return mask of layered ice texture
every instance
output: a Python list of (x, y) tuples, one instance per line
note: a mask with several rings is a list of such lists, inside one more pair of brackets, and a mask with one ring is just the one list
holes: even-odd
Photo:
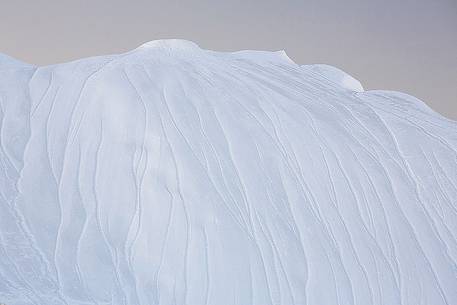
[(153, 41), (125, 54), (82, 59), (74, 62), (37, 68), (0, 54), (0, 302), (9, 305), (117, 304), (140, 305), (168, 304), (185, 305), (304, 305), (359, 304), (457, 305), (457, 123), (440, 116), (420, 101), (402, 93), (364, 90), (358, 81), (338, 69), (326, 65), (298, 66), (283, 52), (246, 51), (225, 53), (203, 50), (191, 42), (176, 40)]

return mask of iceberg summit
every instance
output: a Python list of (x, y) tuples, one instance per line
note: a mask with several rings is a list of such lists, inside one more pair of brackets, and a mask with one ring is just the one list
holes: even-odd
[(359, 81), (336, 68), (325, 65), (297, 65), (283, 52), (245, 51), (226, 53), (200, 49), (195, 43), (181, 40), (155, 40), (124, 54), (88, 58), (39, 68), (0, 54), (0, 303), (7, 305), (385, 305), (457, 305), (457, 123), (434, 112), (422, 102), (405, 94), (387, 91), (365, 91)]

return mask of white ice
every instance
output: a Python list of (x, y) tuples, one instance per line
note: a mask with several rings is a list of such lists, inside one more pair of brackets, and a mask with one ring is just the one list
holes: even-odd
[(438, 115), (420, 101), (405, 94), (383, 91), (365, 91), (358, 81), (338, 69), (326, 65), (298, 66), (283, 52), (246, 51), (225, 53), (203, 50), (191, 42), (176, 40), (153, 41), (125, 54), (89, 58), (68, 63), (37, 68), (0, 54), (0, 302), (9, 305), (76, 305), (91, 304), (166, 305), (290, 305), (372, 305), (453, 305), (457, 304), (457, 123)]

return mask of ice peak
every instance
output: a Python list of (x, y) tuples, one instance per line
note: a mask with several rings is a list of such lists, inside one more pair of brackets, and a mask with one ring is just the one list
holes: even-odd
[(224, 57), (229, 57), (237, 59), (242, 59), (260, 62), (273, 62), (295, 64), (287, 55), (284, 50), (276, 51), (245, 50), (232, 52), (224, 52), (202, 49), (194, 42), (182, 39), (161, 39), (147, 42), (139, 46), (136, 50), (149, 50), (172, 51), (172, 52), (177, 51), (185, 53), (192, 53), (205, 52)]
[(195, 43), (194, 42), (182, 39), (162, 39), (158, 40), (153, 40), (145, 43), (139, 46), (138, 49), (159, 49), (178, 50), (193, 51), (197, 50), (201, 50), (199, 46)]

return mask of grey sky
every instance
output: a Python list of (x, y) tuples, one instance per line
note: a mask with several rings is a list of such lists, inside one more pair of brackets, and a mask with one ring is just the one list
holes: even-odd
[(146, 41), (163, 38), (181, 38), (194, 41), (202, 47), (217, 50), (261, 49), (266, 50), (284, 49), (293, 60), (300, 64), (325, 63), (339, 67), (360, 80), (366, 89), (390, 89), (409, 93), (423, 100), (436, 110), (450, 118), (457, 119), (457, 0), (350, 0), (272, 1), (268, 0), (244, 1), (201, 0), (197, 1), (122, 1), (14, 0), (0, 0), (0, 51), (22, 60), (39, 65), (51, 64), (89, 56), (122, 52), (132, 49)]

